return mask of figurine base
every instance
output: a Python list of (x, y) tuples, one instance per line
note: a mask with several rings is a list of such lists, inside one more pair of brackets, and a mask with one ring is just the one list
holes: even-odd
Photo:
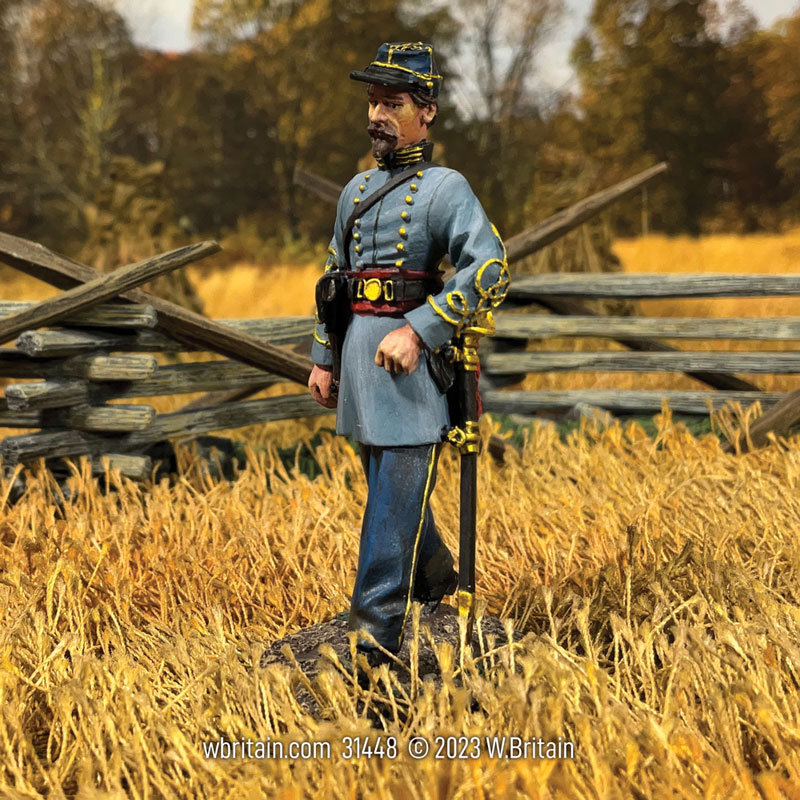
[[(312, 682), (323, 670), (336, 668), (329, 659), (319, 654), (320, 645), (330, 645), (343, 669), (351, 674), (352, 668), (348, 624), (349, 612), (345, 611), (328, 620), (298, 631), (272, 643), (261, 656), (259, 667), (263, 668), (276, 664), (292, 666), (292, 660), (281, 652), (287, 645), (303, 673)], [(428, 629), (437, 646), (447, 642), (454, 648), (454, 659), (457, 659), (459, 636), (458, 611), (453, 607), (442, 602), (433, 612), (421, 611), (417, 661), (419, 678), (424, 682), (441, 683), (439, 662), (424, 629)], [(508, 640), (502, 621), (495, 617), (485, 616), (480, 619), (480, 631), (484, 641), (484, 648), (488, 649), (487, 637), (493, 637), (497, 647)], [(413, 638), (413, 622), (410, 616), (405, 631), (403, 647), (396, 657), (407, 666), (410, 662), (410, 649)], [(316, 702), (304, 688), (300, 687), (299, 704), (315, 717), (319, 712)], [(395, 671), (398, 680), (406, 689), (410, 683), (410, 676), (407, 670), (398, 667)], [(480, 641), (476, 622), (472, 643), (474, 655), (480, 655)], [(516, 642), (522, 638), (522, 634), (514, 630), (513, 637)]]

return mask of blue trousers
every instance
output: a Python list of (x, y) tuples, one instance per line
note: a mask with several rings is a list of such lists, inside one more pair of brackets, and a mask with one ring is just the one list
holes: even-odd
[[(357, 573), (351, 604), (349, 619), (349, 630), (366, 629), (387, 651), (397, 652), (400, 648), (412, 600), (425, 601), (453, 573), (453, 557), (439, 536), (429, 503), (436, 479), (436, 470), (441, 444), (402, 447), (382, 447), (360, 444), (361, 457), (368, 486), (368, 498), (362, 525)], [(360, 638), (359, 647), (371, 649), (369, 643)]]

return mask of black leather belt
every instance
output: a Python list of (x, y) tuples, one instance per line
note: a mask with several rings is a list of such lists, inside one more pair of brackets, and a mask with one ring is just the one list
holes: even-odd
[(405, 280), (394, 278), (376, 278), (348, 278), (348, 295), (351, 300), (391, 301), (423, 300), (430, 294), (436, 291), (440, 283), (434, 279), (426, 280), (413, 279)]
[(443, 286), (440, 273), (426, 270), (416, 270), (372, 265), (366, 268), (346, 272), (350, 303), (354, 313), (397, 316), (421, 305), (429, 295), (438, 293)]

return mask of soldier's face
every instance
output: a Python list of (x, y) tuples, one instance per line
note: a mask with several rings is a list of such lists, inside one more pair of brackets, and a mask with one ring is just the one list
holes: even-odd
[(413, 101), (409, 93), (397, 89), (376, 84), (369, 84), (368, 90), (369, 112), (368, 132), (372, 140), (372, 153), (377, 158), (382, 157), (395, 150), (417, 142), (426, 137), (427, 125), (435, 114), (431, 107), (419, 107)]

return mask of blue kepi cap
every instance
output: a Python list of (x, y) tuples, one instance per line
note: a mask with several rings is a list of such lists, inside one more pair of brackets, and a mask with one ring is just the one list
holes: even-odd
[(420, 42), (404, 43), (381, 43), (375, 59), (362, 71), (355, 70), (350, 73), (350, 79), (400, 88), (407, 91), (418, 89), (437, 98), (443, 80), (436, 67), (432, 45)]

